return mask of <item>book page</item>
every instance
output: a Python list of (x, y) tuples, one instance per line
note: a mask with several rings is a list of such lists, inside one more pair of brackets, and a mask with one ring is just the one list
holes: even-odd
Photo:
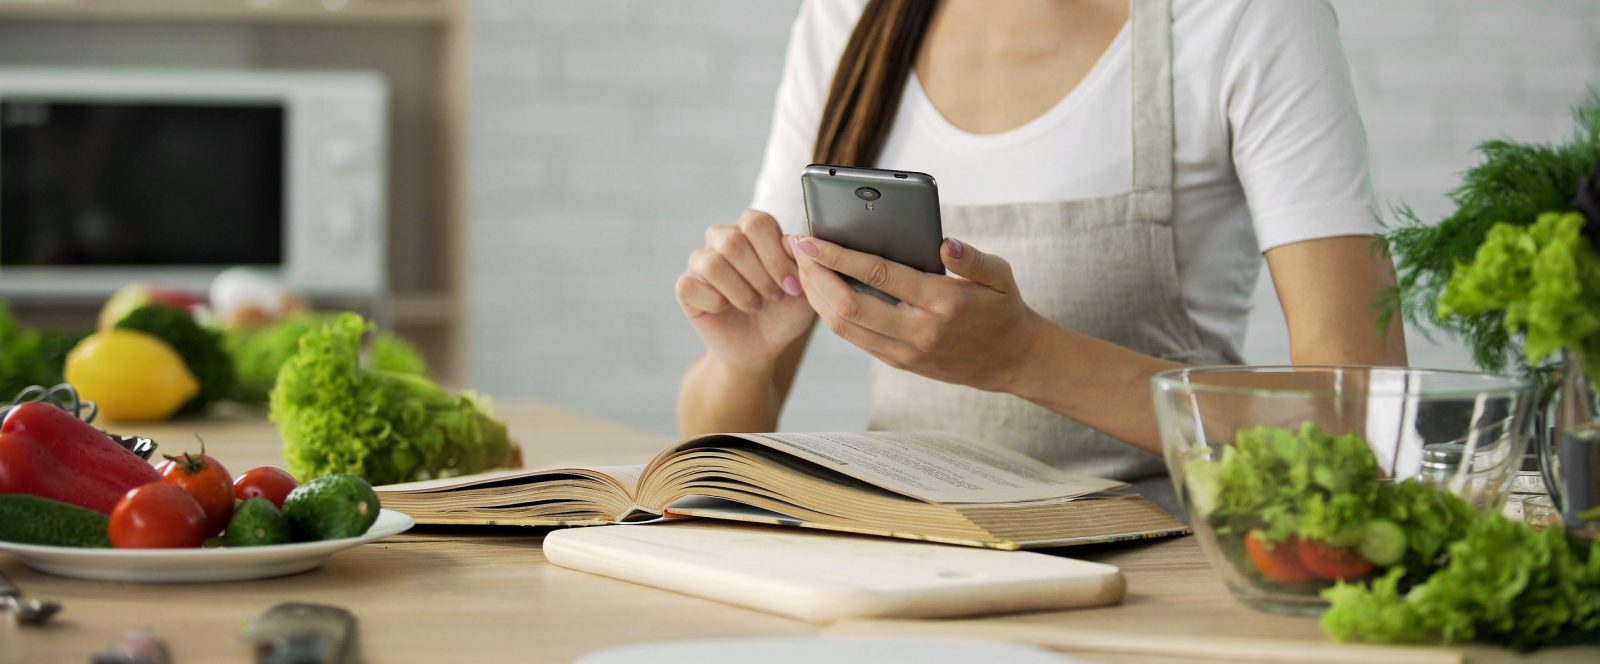
[(527, 484), (548, 480), (553, 476), (566, 475), (581, 475), (611, 480), (622, 487), (630, 498), (637, 493), (640, 477), (645, 467), (642, 463), (637, 465), (596, 466), (577, 468), (558, 468), (534, 470), (520, 469), (502, 469), (469, 475), (380, 486), (374, 487), (375, 491), (382, 493), (432, 493), (468, 490), (492, 485)]
[[(887, 490), (934, 503), (1007, 503), (1077, 496), (1126, 486), (1124, 482), (1070, 475), (1012, 450), (982, 444), (944, 433), (876, 431), (872, 432), (820, 433), (726, 434), (789, 454)], [(716, 444), (714, 438), (704, 437), (679, 445), (678, 449)]]

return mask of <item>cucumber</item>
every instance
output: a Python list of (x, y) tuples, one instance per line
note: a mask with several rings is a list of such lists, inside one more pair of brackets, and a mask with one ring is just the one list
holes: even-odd
[(1369, 562), (1376, 566), (1385, 567), (1399, 563), (1407, 550), (1407, 536), (1403, 529), (1395, 522), (1384, 519), (1375, 519), (1366, 523), (1361, 532), (1361, 539), (1357, 547), (1358, 553)]
[(1221, 483), (1218, 477), (1221, 468), (1218, 463), (1202, 459), (1190, 462), (1184, 469), (1184, 484), (1187, 490), (1187, 501), (1195, 516), (1201, 519), (1208, 519), (1216, 509), (1220, 500)]
[(313, 479), (295, 488), (285, 500), (282, 512), (288, 521), (295, 541), (316, 541), (356, 537), (366, 533), (376, 520), (380, 509), (379, 499), (369, 484), (361, 477), (349, 474), (334, 474)]
[(79, 506), (27, 494), (0, 494), (0, 540), (25, 544), (90, 548), (109, 548), (108, 527), (109, 516)]
[(225, 545), (230, 547), (259, 546), (291, 543), (291, 529), (288, 521), (270, 501), (259, 497), (244, 501), (237, 507), (228, 524), (224, 536)]

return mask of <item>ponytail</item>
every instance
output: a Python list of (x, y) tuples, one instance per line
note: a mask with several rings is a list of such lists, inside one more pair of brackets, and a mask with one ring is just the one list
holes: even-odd
[(837, 66), (823, 111), (813, 155), (814, 162), (848, 166), (871, 167), (876, 161), (889, 135), (904, 88), (915, 65), (918, 52), (936, 6), (936, 0), (871, 0), (864, 9)]

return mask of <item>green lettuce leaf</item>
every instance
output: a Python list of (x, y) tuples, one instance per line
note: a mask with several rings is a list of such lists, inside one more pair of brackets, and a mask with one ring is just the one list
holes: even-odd
[(513, 451), (505, 424), (492, 417), (488, 400), (470, 393), (452, 395), (422, 376), (361, 367), (360, 358), (361, 339), (372, 327), (356, 314), (344, 314), (300, 336), (297, 353), (284, 362), (271, 392), (269, 415), (284, 437), (284, 455), (291, 473), (303, 481), (332, 473), (353, 473), (377, 485), (473, 473), (505, 464)]
[[(235, 399), (247, 403), (265, 403), (284, 363), (298, 351), (300, 338), (308, 332), (331, 322), (335, 317), (324, 315), (292, 315), (265, 327), (232, 331), (226, 335), (227, 348), (232, 358), (238, 381)], [(426, 376), (429, 368), (419, 352), (405, 340), (388, 333), (377, 333), (371, 340), (369, 351), (371, 368), (394, 372)]]
[(1322, 618), (1323, 629), (1335, 639), (1383, 642), (1485, 642), (1524, 649), (1565, 643), (1600, 642), (1600, 541), (1577, 550), (1560, 527), (1537, 532), (1525, 524), (1495, 514), (1474, 521), (1460, 539), (1448, 544), (1448, 564), (1408, 592), (1401, 592), (1402, 570), (1396, 569), (1369, 584), (1341, 583), (1322, 594), (1332, 605)]
[(1442, 320), (1454, 317), (1468, 318), (1485, 314), (1499, 314), (1507, 334), (1524, 336), (1526, 359), (1536, 364), (1565, 347), (1583, 351), (1586, 372), (1600, 381), (1600, 255), (1582, 231), (1586, 219), (1578, 213), (1545, 213), (1528, 227), (1504, 223), (1493, 225), (1471, 262), (1457, 264), (1439, 301), (1438, 315)]

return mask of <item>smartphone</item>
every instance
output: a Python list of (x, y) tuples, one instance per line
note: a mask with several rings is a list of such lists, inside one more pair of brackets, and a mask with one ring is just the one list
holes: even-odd
[[(939, 248), (943, 239), (937, 187), (934, 177), (920, 172), (849, 167), (813, 163), (805, 168), (801, 177), (809, 233), (813, 236), (854, 250), (879, 256), (929, 273), (945, 274)], [(897, 303), (897, 299), (841, 274), (854, 289)]]

